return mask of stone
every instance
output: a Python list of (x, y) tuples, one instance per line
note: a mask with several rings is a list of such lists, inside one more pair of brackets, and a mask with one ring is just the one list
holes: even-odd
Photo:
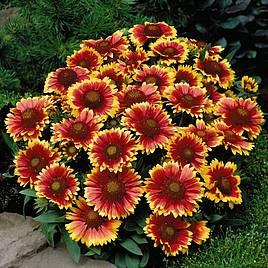
[(39, 230), (39, 225), (29, 217), (24, 218), (23, 216), (18, 214), (5, 212), (0, 214), (0, 268), (18, 267), (25, 258), (34, 254), (46, 247), (47, 242), (45, 237)]
[(11, 17), (16, 15), (18, 11), (18, 8), (14, 7), (10, 8), (8, 8), (6, 9), (0, 10), (0, 27), (4, 25), (8, 20)]

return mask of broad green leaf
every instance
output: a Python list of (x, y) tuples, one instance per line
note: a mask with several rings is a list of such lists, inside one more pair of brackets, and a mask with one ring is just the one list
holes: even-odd
[(52, 211), (48, 211), (44, 213), (32, 219), (34, 219), (34, 220), (39, 222), (42, 223), (55, 223), (64, 222), (65, 220), (65, 216), (62, 216), (57, 213), (58, 212)]
[(214, 223), (222, 220), (223, 218), (224, 220), (225, 215), (213, 214), (209, 215), (206, 216), (206, 217), (210, 222)]
[(126, 231), (136, 231), (136, 232), (140, 230), (142, 230), (142, 228), (141, 228), (136, 224), (134, 223), (136, 222), (133, 222), (129, 220), (128, 220), (125, 225), (124, 228)]
[(7, 133), (3, 133), (3, 137), (5, 142), (10, 149), (11, 149), (14, 154), (15, 154), (19, 151), (19, 147), (18, 146), (14, 141)]
[(128, 238), (127, 238), (122, 242), (120, 244), (121, 246), (130, 252), (136, 255), (142, 256), (143, 255), (141, 250), (137, 244), (132, 240)]
[(101, 254), (101, 248), (99, 247), (93, 247), (89, 248), (89, 249), (88, 253), (85, 254), (85, 256), (91, 256), (96, 254), (99, 255)]
[(55, 246), (54, 239), (54, 235), (56, 231), (55, 229), (56, 229), (57, 224), (55, 223), (43, 223), (45, 224), (41, 224), (41, 230), (44, 235), (45, 235), (50, 246), (54, 247)]
[(125, 261), (127, 268), (138, 268), (140, 263), (140, 258), (138, 256), (130, 254), (126, 254), (125, 257)]
[(147, 244), (148, 242), (145, 236), (137, 235), (139, 234), (135, 234), (130, 237), (138, 244)]
[(4, 177), (8, 178), (12, 178), (15, 176), (9, 173), (10, 172), (6, 172), (2, 174)]
[(205, 26), (204, 28), (204, 26), (200, 24), (196, 24), (195, 26), (196, 30), (200, 32), (201, 33), (207, 33), (207, 30)]
[(26, 196), (35, 197), (36, 197), (36, 191), (32, 189), (28, 188), (30, 189), (25, 189), (20, 191), (20, 194), (22, 194)]
[(227, 42), (226, 38), (223, 37), (221, 38), (215, 42), (216, 44), (221, 46), (225, 48), (227, 46)]
[(119, 252), (118, 251), (115, 255), (115, 265), (119, 268), (127, 268), (126, 265), (125, 260), (125, 256)]
[(231, 48), (228, 55), (227, 54), (226, 58), (230, 63), (232, 59), (236, 53), (240, 48), (241, 46), (241, 42), (239, 41), (237, 41), (230, 44), (230, 46)]
[(149, 247), (147, 246), (145, 247), (144, 247), (142, 251), (143, 251), (143, 256), (140, 263), (140, 267), (142, 268), (147, 267), (147, 266), (149, 259)]
[(79, 263), (81, 255), (81, 250), (77, 242), (71, 239), (69, 235), (65, 230), (62, 234), (63, 241), (65, 242), (67, 250), (69, 253), (74, 262)]
[(24, 198), (23, 209), (23, 216), (26, 217), (25, 212), (25, 208), (27, 204), (31, 199), (31, 196), (27, 196), (27, 194)]

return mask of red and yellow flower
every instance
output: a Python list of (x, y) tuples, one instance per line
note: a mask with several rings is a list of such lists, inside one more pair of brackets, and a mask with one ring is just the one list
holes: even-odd
[(213, 104), (217, 104), (217, 103), (221, 98), (225, 96), (225, 95), (220, 93), (219, 91), (218, 93), (218, 89), (216, 85), (211, 82), (203, 82), (203, 86), (205, 87), (208, 98), (212, 100)]
[(235, 164), (228, 162), (225, 164), (221, 161), (214, 159), (208, 167), (204, 167), (201, 171), (201, 175), (205, 181), (205, 186), (207, 189), (205, 196), (209, 199), (217, 203), (221, 201), (224, 202), (228, 202), (231, 209), (234, 204), (241, 204), (242, 202), (241, 192), (239, 188), (240, 180), (239, 176), (234, 174), (237, 168)]
[(130, 35), (130, 39), (134, 45), (135, 44), (137, 46), (141, 46), (145, 44), (148, 40), (153, 39), (158, 39), (162, 37), (169, 38), (175, 38), (177, 33), (176, 30), (173, 26), (170, 26), (164, 22), (150, 23), (152, 22), (146, 22), (143, 24), (135, 25), (134, 27), (129, 30)]
[(161, 106), (157, 106), (146, 103), (138, 103), (127, 109), (125, 115), (122, 119), (122, 122), (125, 127), (130, 130), (134, 130), (139, 137), (138, 142), (142, 147), (143, 151), (144, 151), (148, 154), (154, 152), (156, 148), (163, 148), (167, 143), (174, 133), (174, 128), (170, 119), (167, 113), (163, 110)]
[(187, 84), (183, 83), (179, 84), (175, 84), (174, 87), (170, 87), (164, 91), (163, 96), (167, 98), (168, 99), (168, 103), (171, 105), (175, 112), (179, 113), (180, 112), (185, 112), (193, 116), (199, 117), (203, 117), (203, 112), (208, 110), (212, 107), (211, 106), (210, 102), (206, 96), (206, 91), (202, 88), (196, 87), (192, 87)]
[(145, 185), (146, 198), (152, 211), (155, 213), (166, 215), (173, 214), (174, 217), (191, 215), (197, 210), (198, 206), (197, 201), (200, 201), (203, 195), (201, 184), (194, 171), (188, 165), (180, 167), (178, 163), (171, 162), (167, 163), (164, 163), (163, 166), (157, 165), (149, 172), (150, 178), (146, 179)]
[(80, 151), (80, 149), (76, 147), (74, 143), (72, 142), (65, 142), (60, 145), (61, 147), (61, 149), (62, 155), (66, 157), (66, 160), (75, 160), (75, 159), (79, 153)]
[(36, 183), (37, 177), (41, 170), (51, 164), (56, 163), (60, 160), (60, 156), (56, 149), (52, 149), (49, 143), (45, 141), (33, 140), (35, 141), (29, 141), (27, 148), (24, 150), (20, 150), (16, 157), (14, 161), (15, 165), (15, 170), (14, 174), (18, 176), (18, 181), (21, 185), (26, 186), (29, 182), (31, 187)]
[(191, 66), (187, 65), (179, 65), (176, 71), (175, 75), (175, 79), (174, 83), (188, 83), (190, 87), (191, 86), (200, 87), (202, 86), (202, 76), (194, 70)]
[(35, 184), (36, 193), (37, 197), (42, 198), (46, 198), (51, 202), (58, 205), (60, 209), (67, 208), (71, 206), (75, 199), (79, 188), (79, 181), (75, 177), (72, 169), (63, 165), (53, 164), (42, 170), (37, 177), (36, 186)]
[(85, 68), (79, 67), (81, 66), (75, 66), (77, 67), (72, 67), (60, 68), (53, 72), (49, 73), (46, 79), (44, 87), (44, 93), (54, 93), (66, 95), (67, 93), (68, 88), (72, 85), (76, 83), (89, 78), (89, 70)]
[(154, 214), (146, 219), (146, 225), (144, 228), (144, 233), (154, 241), (154, 246), (156, 247), (162, 245), (163, 250), (167, 256), (176, 256), (179, 252), (186, 253), (188, 252), (188, 248), (191, 243), (192, 239), (192, 232), (187, 228), (191, 225), (184, 221), (179, 218), (176, 218), (172, 215), (165, 216), (163, 215)]
[(74, 115), (78, 115), (85, 107), (93, 111), (95, 116), (96, 115), (102, 119), (106, 119), (108, 115), (114, 116), (118, 109), (118, 101), (115, 95), (116, 91), (116, 87), (110, 83), (110, 79), (106, 77), (102, 79), (92, 78), (90, 80), (86, 80), (76, 84), (68, 89), (68, 103), (72, 109)]
[(237, 153), (241, 155), (243, 154), (245, 155), (249, 155), (249, 153), (253, 148), (254, 147), (253, 142), (251, 142), (247, 141), (245, 137), (241, 135), (236, 133), (228, 126), (221, 120), (217, 120), (214, 124), (215, 127), (223, 137), (222, 142), (222, 143), (227, 151), (229, 146), (231, 150), (234, 155)]
[(207, 222), (208, 221), (192, 221), (190, 226), (189, 229), (193, 234), (192, 241), (199, 245), (200, 245), (209, 238), (209, 237), (211, 230), (206, 226)]
[(84, 244), (88, 247), (95, 246), (101, 246), (105, 245), (110, 242), (114, 241), (117, 237), (119, 228), (122, 222), (118, 220), (110, 220), (106, 217), (100, 216), (98, 212), (96, 212), (92, 206), (88, 206), (85, 200), (80, 196), (76, 203), (77, 207), (71, 207), (69, 212), (66, 213), (66, 219), (72, 222), (66, 224), (65, 227), (69, 234), (72, 240), (79, 241)]
[(99, 167), (101, 171), (107, 168), (112, 172), (122, 171), (122, 168), (130, 166), (132, 161), (136, 159), (135, 154), (136, 156), (138, 147), (137, 148), (136, 142), (132, 136), (129, 131), (126, 131), (122, 129), (117, 128), (115, 129), (107, 129), (100, 132), (94, 136), (93, 141), (90, 146), (89, 157), (92, 163), (95, 167)]
[(205, 123), (206, 122), (201, 119), (197, 119), (196, 122), (196, 126), (195, 126), (191, 124), (187, 127), (185, 129), (186, 132), (193, 133), (202, 139), (202, 140), (206, 145), (208, 149), (209, 150), (213, 150), (210, 148), (218, 146), (223, 143), (222, 142), (223, 137), (220, 135), (218, 130), (210, 125)]
[(123, 90), (117, 94), (118, 99), (120, 108), (119, 109), (119, 113), (124, 112), (126, 108), (128, 108), (132, 106), (132, 105), (136, 103), (147, 102), (151, 104), (160, 104), (161, 102), (161, 96), (159, 92), (157, 91), (157, 87), (153, 85), (144, 83), (140, 86), (141, 85), (130, 85), (124, 90)]
[(257, 106), (257, 103), (249, 98), (248, 99), (238, 98), (240, 99), (227, 98), (223, 98), (218, 102), (218, 106), (216, 108), (216, 113), (222, 117), (224, 122), (229, 126), (231, 130), (240, 135), (245, 131), (246, 131), (251, 139), (256, 138), (259, 134), (261, 130), (261, 125), (264, 121), (263, 115)]
[(104, 39), (100, 39), (94, 40), (92, 39), (88, 40), (84, 40), (82, 44), (82, 48), (92, 48), (96, 50), (102, 57), (106, 57), (107, 56), (112, 58), (120, 54), (128, 49), (128, 42), (127, 38), (123, 36), (123, 32), (122, 31), (118, 31)]
[(212, 58), (213, 57), (206, 57), (203, 62), (201, 59), (196, 59), (196, 62), (194, 66), (197, 70), (201, 71), (201, 72), (206, 78), (207, 82), (209, 82), (218, 83), (220, 87), (224, 88), (225, 89), (230, 88), (233, 84), (235, 78), (234, 75), (234, 71), (231, 69), (230, 64), (226, 59), (221, 60)]
[(133, 78), (137, 81), (141, 83), (153, 84), (153, 85), (157, 86), (158, 90), (162, 94), (166, 88), (172, 85), (174, 81), (174, 71), (170, 68), (162, 67), (156, 66), (158, 65), (153, 65), (149, 67), (147, 65), (143, 65), (143, 70), (138, 70), (136, 74), (135, 74)]
[(243, 76), (241, 80), (241, 86), (242, 90), (249, 92), (251, 92), (256, 93), (258, 90), (258, 85), (254, 78), (247, 76)]
[(82, 147), (86, 149), (91, 141), (95, 133), (97, 133), (102, 126), (102, 123), (99, 123), (97, 119), (94, 117), (94, 113), (90, 110), (84, 109), (79, 115), (76, 119), (64, 119), (61, 123), (57, 123), (52, 126), (53, 131), (52, 142), (72, 142), (77, 149)]
[(47, 111), (50, 104), (48, 103), (46, 98), (33, 97), (33, 98), (22, 99), (20, 102), (17, 102), (16, 107), (11, 109), (9, 114), (7, 116), (5, 122), (7, 131), (14, 140), (14, 141), (25, 140), (30, 140), (35, 139), (41, 136), (44, 128), (49, 123), (49, 119)]
[(201, 170), (199, 169), (206, 163), (207, 149), (207, 148), (204, 142), (196, 135), (192, 133), (182, 132), (183, 133), (178, 133), (171, 141), (167, 146), (168, 154), (169, 157), (176, 162), (177, 162), (182, 166), (189, 164), (197, 170)]
[(92, 173), (88, 175), (85, 184), (85, 197), (88, 204), (93, 205), (98, 212), (102, 216), (106, 216), (110, 219), (119, 218), (124, 218), (133, 213), (135, 208), (138, 203), (143, 192), (141, 184), (140, 176), (133, 170), (126, 167), (123, 167), (122, 171), (115, 173), (108, 170), (108, 169), (101, 171), (97, 168), (93, 169)]
[(188, 50), (187, 45), (186, 43), (179, 40), (173, 40), (159, 39), (154, 43), (150, 44), (150, 47), (151, 51), (147, 54), (150, 56), (160, 56), (159, 62), (162, 63), (169, 65), (175, 63), (184, 63), (186, 60), (188, 56)]
[(101, 56), (95, 49), (91, 48), (85, 48), (78, 51), (75, 51), (73, 55), (67, 57), (67, 65), (68, 67), (72, 67), (79, 66), (87, 69), (90, 71), (97, 69), (101, 64), (102, 62), (102, 58)]

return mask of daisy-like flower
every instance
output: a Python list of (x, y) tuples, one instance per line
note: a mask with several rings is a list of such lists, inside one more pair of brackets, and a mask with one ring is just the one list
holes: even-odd
[(62, 155), (66, 157), (66, 160), (74, 160), (76, 158), (80, 151), (81, 150), (77, 148), (73, 142), (65, 142), (61, 144), (61, 149)]
[(14, 141), (25, 140), (30, 140), (35, 139), (41, 136), (42, 132), (45, 127), (49, 122), (49, 118), (47, 112), (49, 105), (46, 98), (33, 97), (33, 98), (22, 99), (20, 102), (17, 102), (16, 107), (11, 109), (5, 120), (6, 128), (7, 126), (7, 131), (14, 140)]
[(137, 148), (136, 142), (132, 136), (129, 131), (121, 130), (123, 129), (112, 129), (104, 130), (100, 132), (94, 136), (93, 141), (90, 145), (89, 157), (93, 165), (99, 167), (101, 171), (107, 168), (112, 172), (122, 171), (122, 168), (125, 167), (130, 166), (132, 161), (136, 160)]
[(205, 157), (206, 159), (207, 153), (207, 148), (204, 142), (196, 135), (192, 133), (182, 132), (184, 133), (178, 133), (171, 141), (168, 145), (167, 148), (168, 152), (168, 156), (176, 162), (177, 162), (182, 166), (189, 164), (197, 170), (201, 170), (200, 169), (206, 162)]
[(170, 105), (171, 105), (175, 112), (179, 113), (180, 112), (184, 112), (184, 111), (192, 116), (201, 117), (204, 115), (202, 113), (210, 108), (210, 102), (206, 96), (206, 94), (205, 89), (197, 87), (192, 87), (187, 84), (180, 83), (182, 84), (175, 84), (175, 86), (174, 87), (170, 87), (164, 91), (163, 96), (167, 98)]
[(217, 104), (218, 101), (223, 97), (224, 97), (224, 94), (219, 93), (217, 90), (217, 86), (211, 82), (204, 82), (203, 80), (203, 86), (205, 87), (208, 98), (212, 100), (213, 104)]
[(208, 149), (208, 150), (212, 150), (211, 147), (215, 147), (220, 145), (222, 142), (223, 137), (220, 135), (218, 130), (210, 125), (205, 123), (202, 119), (197, 119), (196, 122), (196, 126), (195, 126), (191, 124), (187, 127), (185, 129), (186, 132), (194, 133), (196, 135), (202, 139), (202, 140), (206, 145)]
[(100, 216), (98, 212), (96, 212), (92, 206), (88, 206), (85, 200), (80, 196), (76, 203), (77, 207), (71, 207), (69, 212), (66, 213), (66, 219), (72, 222), (65, 225), (66, 230), (69, 232), (71, 239), (75, 241), (79, 241), (84, 244), (88, 247), (95, 246), (101, 246), (105, 245), (110, 242), (114, 241), (117, 237), (119, 228), (122, 222), (118, 220), (108, 220), (108, 218)]
[(88, 108), (94, 112), (94, 115), (100, 116), (101, 119), (106, 119), (108, 115), (113, 116), (117, 112), (118, 106), (118, 101), (115, 96), (116, 90), (115, 86), (111, 84), (109, 79), (106, 77), (103, 79), (91, 78), (90, 80), (86, 80), (76, 84), (69, 88), (68, 93), (68, 103), (72, 109), (74, 115), (78, 115), (84, 108)]
[(192, 236), (193, 242), (194, 242), (199, 245), (200, 245), (209, 238), (209, 237), (211, 230), (206, 226), (207, 222), (208, 221), (192, 221), (190, 226), (189, 229), (193, 234), (193, 238)]
[(170, 68), (160, 67), (156, 65), (153, 65), (149, 67), (147, 65), (143, 65), (143, 70), (138, 70), (136, 74), (135, 74), (133, 78), (137, 81), (141, 83), (153, 84), (153, 85), (157, 86), (158, 90), (162, 94), (166, 88), (172, 85), (174, 80), (174, 71)]
[(118, 60), (120, 70), (125, 74), (130, 74), (135, 70), (139, 68), (143, 63), (149, 60), (149, 58), (147, 54), (144, 49), (140, 48), (136, 48), (136, 49), (137, 50), (133, 51), (128, 50), (121, 54)]
[(226, 150), (230, 147), (231, 150), (234, 155), (237, 153), (241, 155), (243, 154), (245, 155), (249, 155), (249, 152), (253, 149), (254, 145), (253, 142), (251, 142), (247, 141), (245, 137), (241, 135), (236, 133), (228, 126), (221, 120), (217, 120), (214, 124), (214, 126), (219, 132), (223, 136), (222, 143), (224, 146)]
[(188, 56), (188, 50), (187, 45), (186, 43), (179, 40), (173, 40), (159, 39), (154, 43), (150, 44), (150, 47), (151, 51), (147, 54), (150, 56), (160, 56), (160, 58), (159, 62), (162, 63), (169, 65), (175, 63), (184, 63)]
[(66, 95), (67, 93), (68, 88), (72, 85), (76, 83), (89, 78), (89, 70), (85, 68), (79, 67), (81, 66), (75, 66), (77, 67), (72, 67), (60, 68), (53, 72), (49, 73), (45, 82), (44, 89), (44, 93), (54, 93)]
[(195, 71), (192, 67), (193, 66), (185, 65), (179, 65), (177, 70), (176, 71), (175, 75), (175, 79), (174, 83), (188, 83), (190, 87), (191, 86), (201, 87), (202, 85), (202, 78), (200, 74)]
[(216, 108), (216, 113), (222, 117), (224, 122), (231, 128), (231, 130), (240, 135), (245, 131), (246, 131), (251, 139), (256, 138), (259, 134), (261, 130), (261, 125), (264, 121), (263, 115), (257, 106), (257, 103), (249, 98), (248, 99), (238, 98), (240, 99), (227, 98), (223, 98), (218, 102), (218, 106)]
[(192, 215), (198, 207), (197, 201), (200, 201), (203, 195), (202, 192), (201, 184), (196, 176), (196, 174), (193, 170), (189, 165), (184, 166), (181, 168), (178, 163), (170, 162), (168, 163), (164, 163), (163, 166), (157, 165), (149, 172), (151, 178), (147, 178), (145, 184), (146, 184), (145, 189), (146, 194), (145, 196), (148, 202), (150, 207), (153, 211), (155, 213), (166, 215), (173, 214), (174, 217)]
[(51, 148), (49, 142), (44, 141), (33, 140), (35, 141), (29, 141), (27, 148), (24, 150), (20, 150), (16, 157), (14, 161), (15, 165), (15, 175), (19, 176), (18, 180), (19, 184), (24, 186), (30, 183), (30, 186), (32, 186), (36, 183), (37, 177), (40, 171), (47, 166), (51, 164), (56, 163), (60, 160), (60, 156), (57, 150)]
[(140, 85), (129, 85), (126, 89), (121, 91), (122, 92), (118, 92), (117, 96), (119, 101), (119, 107), (120, 105), (119, 111), (120, 113), (125, 111), (125, 109), (130, 107), (134, 104), (136, 103), (147, 102), (151, 104), (160, 104), (161, 100), (161, 96), (159, 92), (157, 91), (157, 87), (150, 84), (143, 83), (140, 87)]
[(204, 194), (207, 198), (217, 203), (221, 201), (224, 202), (228, 202), (230, 208), (233, 208), (233, 204), (241, 204), (242, 202), (241, 192), (239, 188), (240, 180), (239, 176), (234, 174), (237, 168), (235, 164), (228, 162), (225, 164), (221, 161), (214, 159), (208, 167), (204, 167), (201, 171), (201, 175), (205, 181), (205, 186), (208, 191)]
[(175, 38), (177, 33), (176, 30), (173, 26), (170, 26), (164, 22), (150, 23), (152, 22), (145, 22), (145, 24), (136, 25), (132, 28), (129, 31), (130, 35), (130, 39), (134, 45), (135, 44), (137, 46), (141, 46), (145, 44), (148, 40), (153, 39), (158, 39), (162, 37), (169, 38)]
[(212, 58), (213, 57), (206, 57), (204, 61), (200, 59), (196, 59), (196, 62), (194, 66), (197, 69), (206, 77), (208, 83), (209, 82), (218, 83), (221, 87), (225, 89), (230, 88), (233, 84), (235, 78), (234, 73), (235, 72), (231, 69), (230, 64), (226, 59), (221, 60)]
[(134, 130), (139, 137), (138, 140), (139, 144), (141, 144), (143, 150), (148, 154), (154, 152), (156, 148), (163, 148), (167, 143), (169, 139), (173, 136), (174, 132), (174, 128), (172, 124), (171, 120), (166, 112), (159, 106), (152, 105), (148, 103), (138, 103), (127, 109), (125, 115), (122, 119), (122, 122), (125, 127), (130, 130)]
[(102, 62), (102, 58), (101, 56), (95, 49), (91, 48), (85, 48), (78, 51), (75, 51), (73, 55), (67, 57), (67, 66), (72, 67), (79, 66), (87, 69), (90, 71), (97, 69), (101, 64)]
[(109, 36), (105, 39), (100, 38), (102, 39), (94, 40), (92, 39), (88, 40), (84, 40), (82, 44), (82, 48), (93, 48), (103, 57), (104, 57), (108, 56), (112, 58), (116, 55), (118, 55), (127, 50), (128, 46), (128, 42), (127, 38), (123, 36), (123, 32), (122, 31), (118, 31)]
[(79, 188), (79, 181), (75, 177), (72, 169), (63, 165), (61, 166), (57, 164), (53, 164), (46, 168), (42, 170), (37, 177), (36, 186), (35, 185), (36, 193), (37, 197), (42, 198), (46, 198), (51, 202), (58, 205), (60, 209), (67, 208), (71, 206), (75, 199)]
[(167, 256), (176, 256), (179, 252), (186, 253), (188, 252), (188, 247), (191, 243), (192, 239), (192, 232), (187, 228), (191, 225), (184, 221), (179, 218), (175, 218), (172, 214), (167, 216), (155, 214), (146, 219), (146, 225), (144, 228), (144, 233), (154, 241), (154, 246), (156, 247), (162, 245), (163, 250)]
[(85, 197), (88, 204), (93, 205), (98, 212), (102, 216), (106, 216), (110, 219), (115, 218), (124, 218), (133, 213), (135, 208), (138, 203), (143, 192), (140, 177), (134, 170), (124, 167), (121, 172), (114, 173), (106, 169), (106, 170), (101, 171), (97, 168), (93, 169), (92, 173), (88, 175), (85, 184), (88, 187), (85, 187)]
[(249, 92), (251, 92), (256, 93), (258, 90), (258, 85), (254, 78), (247, 76), (243, 76), (241, 80), (241, 88), (246, 91)]
[(84, 109), (79, 116), (75, 119), (64, 119), (61, 123), (57, 123), (52, 126), (53, 131), (52, 142), (71, 142), (78, 148), (84, 147), (86, 150), (95, 133), (97, 133), (102, 126), (102, 123), (99, 123), (98, 120), (94, 117), (94, 113), (90, 110)]

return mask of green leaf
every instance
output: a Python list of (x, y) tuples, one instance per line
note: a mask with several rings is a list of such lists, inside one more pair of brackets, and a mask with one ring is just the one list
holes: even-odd
[(145, 236), (137, 235), (139, 234), (135, 234), (130, 237), (138, 244), (147, 244), (148, 242)]
[(200, 24), (196, 24), (195, 26), (196, 30), (200, 32), (201, 33), (207, 33), (207, 29), (202, 25)]
[(221, 46), (225, 48), (227, 46), (227, 42), (226, 38), (222, 37), (224, 38), (221, 38), (215, 42), (216, 44)]
[(5, 142), (10, 149), (11, 149), (14, 154), (17, 154), (18, 150), (19, 152), (19, 148), (18, 146), (14, 141), (7, 133), (3, 133), (3, 137)]
[(220, 26), (225, 29), (233, 29), (239, 25), (240, 23), (240, 21), (238, 17), (233, 17), (235, 18), (229, 18), (224, 22), (220, 23)]
[(131, 254), (130, 256), (130, 254), (126, 254), (125, 257), (125, 261), (127, 268), (138, 268), (140, 263), (140, 258), (137, 256)]
[(257, 51), (253, 50), (249, 50), (245, 52), (247, 53), (245, 54), (247, 58), (252, 59), (252, 58), (256, 58), (257, 54)]
[(25, 208), (28, 202), (32, 199), (31, 196), (27, 196), (27, 194), (24, 198), (23, 209), (23, 216), (26, 217), (25, 212)]
[(225, 215), (213, 214), (209, 215), (206, 216), (206, 217), (210, 222), (214, 223), (222, 220), (223, 218), (224, 220)]
[(71, 239), (69, 235), (65, 230), (63, 233), (62, 231), (62, 237), (64, 242), (65, 242), (67, 250), (69, 253), (71, 257), (74, 262), (79, 263), (81, 255), (81, 250), (77, 242)]
[(142, 268), (147, 267), (147, 266), (149, 259), (149, 248), (147, 245), (144, 249), (143, 247), (143, 256), (140, 263), (140, 267)]
[(259, 76), (252, 76), (258, 85), (259, 84), (262, 82), (262, 78)]
[(237, 41), (230, 44), (230, 46), (231, 48), (228, 55), (227, 54), (226, 58), (230, 63), (232, 59), (236, 53), (240, 48), (241, 46), (241, 42), (239, 41)]
[(87, 252), (85, 255), (86, 256), (92, 256), (96, 254), (99, 255), (101, 255), (101, 248), (99, 247), (93, 247), (89, 248), (88, 254)]
[(25, 195), (25, 196), (36, 197), (36, 191), (32, 189), (29, 188), (29, 189), (22, 190), (18, 193)]
[(208, 45), (207, 43), (200, 54), (200, 57), (199, 57), (201, 61), (204, 61), (206, 54), (207, 51), (211, 48), (211, 44), (209, 43)]
[(65, 220), (65, 216), (61, 216), (55, 211), (48, 211), (44, 213), (32, 219), (34, 219), (34, 220), (39, 222), (42, 223), (57, 223), (64, 222)]
[(55, 246), (54, 239), (54, 235), (56, 231), (56, 228), (57, 224), (53, 223), (44, 223), (46, 224), (41, 224), (41, 230), (44, 235), (45, 235), (50, 246), (54, 247)]
[(125, 225), (124, 228), (126, 231), (134, 231), (139, 232), (137, 231), (142, 230), (142, 228), (141, 228), (136, 224), (130, 220), (128, 220)]
[(127, 238), (122, 242), (120, 244), (121, 246), (130, 252), (136, 255), (142, 256), (143, 255), (141, 250), (137, 244), (132, 240), (128, 238)]
[(12, 178), (15, 176), (9, 173), (10, 172), (6, 172), (2, 174), (4, 177), (8, 178)]
[(125, 260), (125, 256), (122, 254), (118, 252), (117, 252), (115, 256), (115, 265), (119, 268), (127, 268), (126, 265)]

